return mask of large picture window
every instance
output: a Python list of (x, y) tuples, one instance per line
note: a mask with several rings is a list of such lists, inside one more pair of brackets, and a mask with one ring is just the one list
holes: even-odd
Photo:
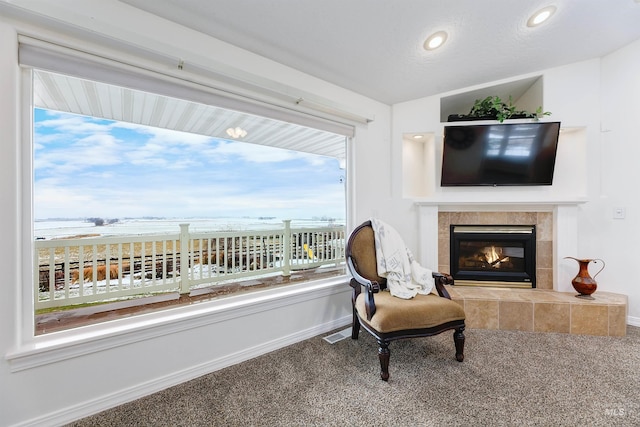
[[(35, 335), (42, 334), (115, 318), (119, 312), (127, 316), (185, 303), (344, 274), (343, 252), (346, 211), (345, 183), (346, 135), (267, 117), (72, 76), (33, 69), (33, 214)], [(95, 315), (109, 311), (109, 316)]]

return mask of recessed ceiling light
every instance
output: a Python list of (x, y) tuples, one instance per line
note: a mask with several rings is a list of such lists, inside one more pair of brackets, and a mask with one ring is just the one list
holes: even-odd
[(534, 27), (539, 25), (546, 21), (554, 14), (556, 10), (556, 6), (548, 6), (539, 10), (530, 17), (527, 22), (527, 27)]
[(413, 135), (413, 139), (414, 139), (418, 140), (423, 138), (425, 136), (421, 134), (415, 134), (417, 135)]
[(445, 31), (438, 31), (428, 37), (425, 41), (423, 46), (425, 50), (434, 50), (443, 45), (447, 39), (448, 35)]

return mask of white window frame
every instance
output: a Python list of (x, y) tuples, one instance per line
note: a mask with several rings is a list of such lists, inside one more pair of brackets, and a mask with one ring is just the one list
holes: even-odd
[[(20, 157), (19, 165), (21, 204), (20, 226), (21, 258), (19, 288), (18, 292), (20, 304), (16, 334), (17, 346), (5, 356), (9, 361), (12, 372), (20, 371), (130, 343), (244, 316), (255, 312), (275, 309), (300, 302), (348, 292), (347, 275), (297, 284), (185, 307), (106, 322), (60, 332), (35, 336), (35, 319), (33, 305), (33, 236), (33, 76), (32, 66), (21, 66), (20, 79)], [(352, 222), (350, 213), (353, 200), (354, 177), (353, 141), (355, 126), (307, 114), (301, 110), (285, 108), (236, 96), (228, 98), (238, 110), (239, 102), (246, 107), (251, 106), (253, 114), (265, 115), (270, 110), (268, 117), (288, 120), (303, 125), (327, 130), (347, 136), (346, 158), (347, 162), (347, 184), (345, 188), (345, 203), (348, 231)], [(181, 87), (181, 82), (163, 75), (156, 83), (163, 82), (174, 89)], [(190, 95), (199, 93), (191, 82), (182, 82)], [(209, 103), (215, 90), (204, 92)], [(323, 330), (305, 332), (312, 338)], [(141, 74), (148, 80), (150, 71), (141, 70)], [(131, 65), (124, 65), (128, 75), (132, 70)], [(33, 44), (42, 50), (42, 42), (37, 41)], [(291, 337), (292, 344), (302, 337)], [(136, 88), (162, 94), (150, 89)], [(334, 327), (342, 327), (342, 323), (338, 322)], [(289, 344), (281, 342), (280, 346)]]

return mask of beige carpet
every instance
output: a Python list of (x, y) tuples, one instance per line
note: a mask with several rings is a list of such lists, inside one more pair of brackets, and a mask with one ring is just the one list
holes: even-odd
[(640, 426), (640, 328), (628, 327), (627, 336), (622, 338), (468, 329), (464, 363), (455, 362), (452, 332), (446, 332), (436, 337), (393, 342), (391, 346), (390, 382), (380, 381), (376, 341), (363, 330), (358, 341), (347, 338), (332, 345), (317, 337), (208, 375), (76, 422), (73, 426), (362, 426), (379, 425), (410, 426)]

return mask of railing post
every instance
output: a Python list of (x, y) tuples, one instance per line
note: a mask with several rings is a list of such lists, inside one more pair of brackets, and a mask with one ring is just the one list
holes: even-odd
[(291, 276), (291, 228), (290, 226), (291, 220), (283, 220), (284, 225), (283, 244), (283, 250), (282, 255), (283, 259), (282, 262), (283, 276)]
[(180, 293), (182, 294), (189, 293), (190, 289), (189, 264), (190, 264), (189, 255), (189, 242), (190, 238), (189, 231), (189, 224), (180, 224)]

